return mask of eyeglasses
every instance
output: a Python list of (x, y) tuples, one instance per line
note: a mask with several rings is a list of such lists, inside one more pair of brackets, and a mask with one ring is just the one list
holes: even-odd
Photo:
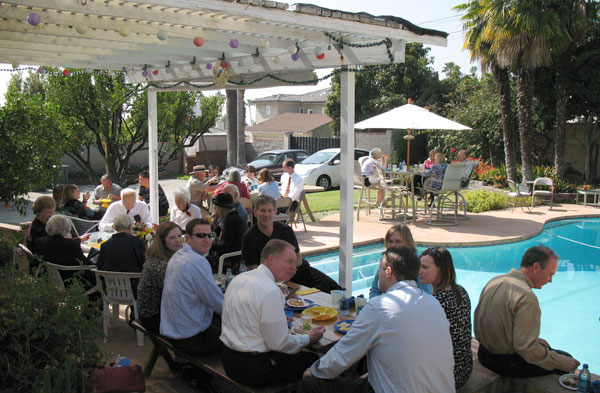
[(191, 236), (195, 236), (202, 239), (203, 238), (214, 238), (214, 233), (210, 232), (212, 233), (198, 233), (190, 234)]

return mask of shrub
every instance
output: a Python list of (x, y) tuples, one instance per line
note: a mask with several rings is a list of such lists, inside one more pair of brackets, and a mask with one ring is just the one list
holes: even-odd
[(468, 204), (467, 209), (468, 211), (478, 213), (486, 211), (504, 209), (506, 202), (506, 195), (498, 192), (494, 192), (483, 190), (477, 190), (475, 191), (467, 191), (463, 193), (464, 197)]
[(77, 279), (73, 280), (73, 284), (63, 293), (46, 274), (34, 278), (13, 268), (2, 268), (0, 272), (0, 370), (0, 392), (36, 392), (42, 389), (45, 375), (64, 375), (65, 365), (72, 363), (70, 379), (74, 391), (78, 391), (77, 387), (82, 385), (85, 371), (102, 359), (98, 345), (99, 339), (102, 335), (96, 324), (99, 313), (96, 305), (91, 306), (82, 286)]

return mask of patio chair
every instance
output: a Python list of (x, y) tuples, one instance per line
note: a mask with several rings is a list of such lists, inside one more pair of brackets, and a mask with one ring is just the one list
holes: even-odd
[[(108, 342), (109, 312), (109, 304), (112, 305), (114, 319), (118, 319), (119, 313), (119, 305), (125, 305), (129, 307), (133, 307), (134, 315), (134, 319), (139, 319), (137, 307), (137, 302), (134, 296), (131, 283), (131, 279), (139, 279), (142, 273), (131, 273), (104, 271), (93, 268), (97, 281), (97, 287), (101, 294), (103, 303), (103, 320), (104, 342)], [(144, 345), (144, 336), (142, 332), (136, 332), (138, 346)], [(127, 309), (125, 315), (128, 322), (130, 314)]]
[(357, 209), (357, 222), (360, 218), (360, 211), (363, 206), (367, 208), (367, 214), (370, 215), (370, 211), (372, 206), (374, 206), (374, 203), (371, 198), (370, 191), (372, 190), (376, 190), (379, 188), (379, 184), (373, 184), (369, 186), (365, 185), (361, 167), (358, 161), (354, 161), (354, 189), (360, 189), (359, 198), (357, 203), (354, 204)]
[(527, 202), (523, 197), (530, 197), (531, 193), (528, 186), (525, 184), (516, 184), (512, 180), (508, 180), (508, 185), (511, 190), (508, 194), (506, 205), (509, 205), (512, 198), (512, 208), (511, 213), (514, 212), (514, 209), (517, 204), (521, 207), (521, 210), (525, 210), (522, 208), (526, 206), (531, 214), (531, 210)]
[(294, 210), (288, 210), (287, 214), (289, 215), (290, 219), (290, 225), (293, 224), (297, 229), (297, 222), (301, 220), (304, 227), (304, 231), (307, 232), (306, 228), (305, 221), (302, 210), (302, 200), (303, 202), (305, 196), (305, 192), (303, 191), (302, 191), (300, 200)]
[[(461, 182), (463, 171), (466, 164), (456, 163), (448, 166), (445, 173), (441, 189), (439, 190), (434, 189), (429, 186), (431, 178), (425, 181), (424, 187), (427, 192), (434, 195), (434, 200), (429, 212), (429, 217), (426, 223), (432, 225), (457, 225), (459, 198), (461, 187)], [(453, 208), (454, 211), (452, 220), (444, 217), (444, 209)], [(433, 220), (434, 210), (436, 215), (436, 220)]]
[(23, 244), (19, 243), (18, 247), (25, 255), (29, 265), (29, 270), (30, 272), (39, 265), (39, 262), (34, 255), (30, 249)]
[[(468, 190), (470, 182), (473, 177), (474, 169), (479, 165), (479, 161), (471, 161), (468, 163), (470, 170), (467, 178), (461, 181), (461, 190)], [(462, 206), (463, 214), (456, 217), (459, 219), (468, 220), (469, 218), (467, 215), (467, 209), (468, 203), (465, 198), (463, 194), (459, 192), (459, 197), (461, 198), (461, 202), (459, 204), (459, 208)]]
[(219, 257), (217, 274), (216, 272), (215, 277), (217, 279), (225, 279), (225, 274), (223, 273), (223, 269), (224, 263), (226, 259), (235, 257), (240, 256), (241, 256), (241, 251), (234, 251), (236, 252), (232, 252), (223, 254)]
[[(78, 266), (67, 266), (55, 264), (46, 261), (45, 265), (51, 278), (53, 278), (57, 286), (65, 291), (64, 278), (61, 272), (76, 272), (80, 271), (91, 270), (95, 268), (95, 266), (84, 265)], [(98, 291), (97, 286), (85, 292), (87, 296)]]
[(287, 213), (292, 203), (292, 199), (289, 197), (281, 197), (277, 199), (276, 200), (276, 210), (279, 211), (280, 209), (286, 211), (282, 213), (279, 212), (275, 215), (274, 220), (276, 222), (280, 222), (287, 223), (290, 221), (290, 217)]
[(253, 218), (253, 206), (251, 200), (247, 198), (240, 197), (239, 200), (242, 205), (248, 212), (248, 227), (252, 226), (253, 221), (252, 216)]
[(100, 221), (94, 220), (87, 220), (72, 216), (70, 216), (71, 221), (72, 225), (72, 232), (75, 237), (79, 237), (84, 235), (97, 229)]
[(396, 185), (393, 183), (393, 179), (387, 180), (383, 171), (377, 167), (377, 171), (379, 179), (379, 188), (384, 189), (385, 193), (384, 199), (380, 203), (378, 206), (379, 211), (378, 222), (383, 222), (385, 212), (391, 210), (392, 219), (395, 219), (396, 213), (396, 202), (398, 202), (398, 212), (402, 209), (404, 217), (404, 221), (406, 224), (407, 210), (407, 206), (404, 201), (404, 197), (408, 196), (408, 192), (406, 186), (402, 185)]
[[(545, 177), (541, 177), (534, 180), (531, 196), (531, 208), (533, 208), (535, 203), (535, 197), (538, 196), (546, 197), (550, 197), (550, 210), (552, 210), (554, 193), (554, 185), (552, 179)], [(539, 190), (539, 186), (550, 187), (550, 190), (540, 189)]]

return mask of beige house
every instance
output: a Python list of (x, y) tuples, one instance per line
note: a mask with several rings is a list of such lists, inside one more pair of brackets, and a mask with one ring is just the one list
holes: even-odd
[(256, 107), (256, 124), (261, 123), (268, 119), (279, 116), (284, 113), (315, 114), (325, 114), (325, 104), (330, 90), (327, 88), (304, 94), (279, 94), (253, 100), (248, 102)]

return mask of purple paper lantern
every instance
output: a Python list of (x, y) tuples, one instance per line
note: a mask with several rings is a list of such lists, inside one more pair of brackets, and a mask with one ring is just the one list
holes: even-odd
[(148, 75), (148, 72), (145, 70), (142, 71), (142, 76), (145, 77), (149, 76)]
[(297, 53), (295, 53), (291, 55), (291, 59), (294, 61), (297, 61), (299, 59), (300, 55)]
[(214, 66), (210, 63), (207, 63), (206, 65), (206, 69), (211, 70), (213, 67)]
[(33, 26), (37, 26), (41, 22), (41, 18), (38, 14), (34, 13), (30, 13), (29, 15), (28, 13), (27, 19), (28, 23)]
[(39, 67), (37, 71), (40, 74), (45, 74), (46, 72), (45, 68), (43, 67)]
[(239, 41), (236, 39), (231, 39), (229, 44), (231, 48), (238, 48), (239, 44)]

